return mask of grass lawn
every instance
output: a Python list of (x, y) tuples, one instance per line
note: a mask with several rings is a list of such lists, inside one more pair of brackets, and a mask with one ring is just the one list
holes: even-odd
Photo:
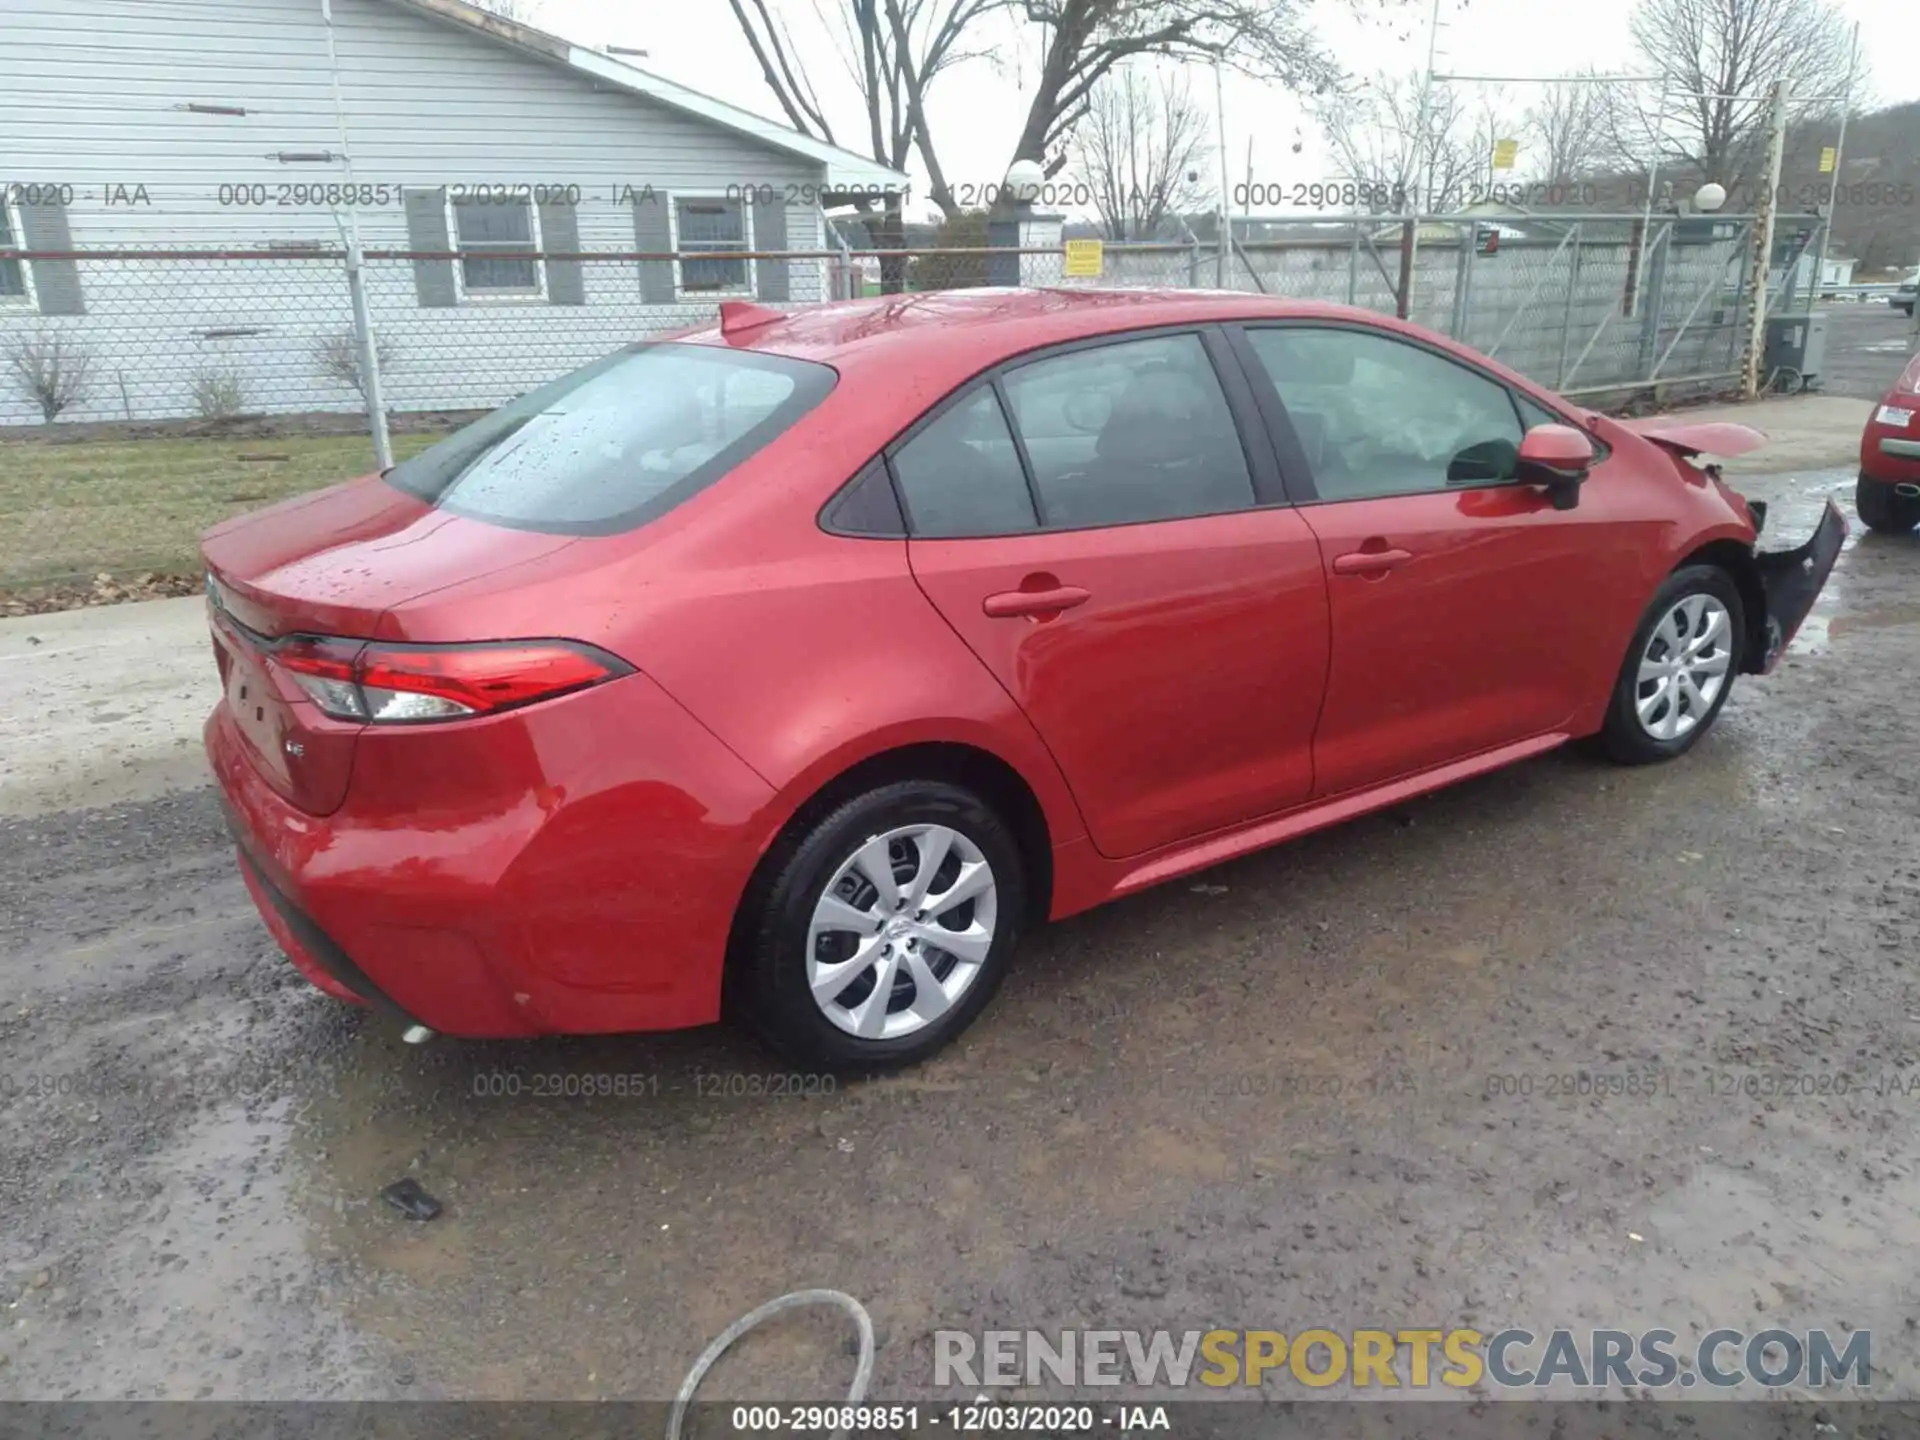
[[(372, 467), (371, 442), (365, 435), (231, 438), (174, 437), (54, 443), (41, 439), (0, 440), (0, 589), (110, 574), (196, 572), (198, 534), (223, 518), (363, 473)], [(398, 434), (392, 438), (397, 459), (410, 456), (441, 437), (434, 434)]]

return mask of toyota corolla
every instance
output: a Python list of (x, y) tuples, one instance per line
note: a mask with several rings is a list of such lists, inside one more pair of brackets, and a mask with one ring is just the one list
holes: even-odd
[(1804, 546), (1779, 554), (1755, 548), (1763, 516), (1700, 458), (1752, 448), (1761, 437), (1740, 427), (1608, 420), (1420, 328), (1357, 310), (1227, 294), (977, 291), (885, 298), (784, 314), (732, 304), (712, 329), (632, 346), (525, 396), (391, 469), (227, 522), (204, 539), (210, 619), (225, 693), (205, 732), (251, 894), (292, 963), (327, 993), (383, 1011), (413, 1033), (486, 1037), (682, 1028), (736, 1015), (807, 1066), (870, 1068), (920, 1059), (967, 1027), (991, 998), (1024, 929), (1585, 737), (1625, 764), (1677, 757), (1711, 729), (1739, 675), (1768, 670), (1812, 605), (1846, 533), (1833, 507)]

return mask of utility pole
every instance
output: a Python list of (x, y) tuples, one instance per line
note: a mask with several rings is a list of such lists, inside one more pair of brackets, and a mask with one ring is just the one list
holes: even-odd
[(1852, 33), (1848, 73), (1834, 155), (1834, 161), (1825, 218), (1821, 226), (1813, 273), (1810, 306), (1817, 304), (1824, 279), (1824, 266), (1837, 206), (1837, 192), (1841, 177), (1845, 140), (1853, 95), (1859, 55), (1859, 22), (1855, 21)]
[(377, 469), (384, 472), (394, 464), (378, 358), (378, 347), (365, 290), (363, 254), (357, 224), (350, 142), (340, 77), (331, 0), (319, 0), (326, 36), (336, 121), (340, 136), (346, 195), (344, 222), (336, 212), (336, 221), (341, 227), (346, 257), (346, 273), (358, 365)]
[[(1431, 116), (1431, 100), (1437, 57), (1437, 42), (1440, 19), (1440, 0), (1432, 0), (1429, 25), (1429, 50), (1420, 98), (1417, 143), (1422, 149), (1415, 154), (1415, 173), (1422, 173), (1421, 192), (1413, 197), (1412, 218), (1404, 235), (1402, 284), (1397, 308), (1400, 318), (1411, 318), (1417, 270), (1420, 218), (1426, 195), (1431, 193), (1434, 177), (1433, 154), (1429, 132)], [(1424, 150), (1425, 168), (1420, 170)]]
[(1213, 63), (1216, 94), (1217, 149), (1219, 157), (1219, 214), (1216, 262), (1216, 288), (1225, 289), (1227, 258), (1232, 241), (1231, 231), (1230, 186), (1226, 137), (1222, 54), (1216, 50)]
[(1752, 287), (1748, 302), (1749, 332), (1743, 374), (1742, 397), (1751, 400), (1759, 396), (1767, 314), (1767, 289), (1773, 244), (1777, 198), (1783, 169), (1788, 87), (1785, 79), (1774, 82), (1770, 98), (1767, 179), (1753, 223), (1751, 269)]

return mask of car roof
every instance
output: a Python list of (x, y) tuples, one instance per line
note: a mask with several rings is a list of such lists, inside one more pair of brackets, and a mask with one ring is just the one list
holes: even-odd
[(836, 394), (901, 415), (915, 415), (985, 371), (1031, 351), (1066, 343), (1158, 327), (1291, 318), (1360, 324), (1450, 354), (1528, 395), (1554, 395), (1501, 362), (1395, 316), (1346, 305), (1219, 290), (973, 288), (827, 303), (782, 313), (750, 305), (725, 328), (716, 325), (661, 338), (762, 352), (826, 364), (854, 384), (836, 387)]
[(839, 370), (925, 366), (932, 371), (975, 371), (1034, 348), (1136, 329), (1248, 319), (1320, 316), (1381, 321), (1379, 314), (1348, 307), (1224, 291), (1136, 289), (969, 289), (910, 293), (812, 306), (725, 331), (718, 325), (682, 334), (681, 340), (755, 350), (828, 364)]

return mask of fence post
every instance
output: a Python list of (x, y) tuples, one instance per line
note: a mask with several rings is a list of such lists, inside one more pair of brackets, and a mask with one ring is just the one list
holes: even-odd
[(1726, 367), (1729, 372), (1734, 371), (1740, 355), (1741, 331), (1736, 312), (1746, 303), (1749, 288), (1752, 257), (1751, 231), (1755, 222), (1750, 220), (1745, 222), (1740, 233), (1733, 239), (1740, 258), (1740, 269), (1733, 296), (1733, 307), (1737, 316), (1728, 327), (1728, 339)]
[(1767, 181), (1754, 222), (1747, 349), (1743, 367), (1742, 395), (1749, 400), (1757, 398), (1760, 390), (1767, 315), (1767, 294), (1775, 218), (1775, 203), (1780, 184), (1783, 164), (1787, 106), (1787, 81), (1781, 80), (1773, 84), (1770, 106), (1770, 140), (1768, 150)]
[(1360, 223), (1355, 223), (1353, 232), (1349, 256), (1349, 270), (1347, 279), (1346, 302), (1349, 306), (1357, 305), (1357, 280), (1359, 264), (1362, 232)]
[(1579, 222), (1575, 222), (1570, 242), (1569, 274), (1563, 309), (1563, 318), (1558, 367), (1556, 374), (1556, 387), (1565, 385), (1575, 300), (1578, 290), (1581, 271), (1582, 254)]
[(377, 344), (365, 291), (362, 254), (356, 225), (350, 210), (346, 227), (346, 273), (364, 401), (368, 417), (377, 469), (385, 471), (394, 464), (380, 372)]
[(1452, 338), (1465, 342), (1468, 316), (1472, 263), (1477, 241), (1477, 223), (1470, 223), (1457, 230), (1460, 248), (1456, 263), (1456, 274), (1449, 333)]
[(1417, 227), (1420, 221), (1417, 210), (1414, 216), (1404, 221), (1400, 244), (1400, 260), (1399, 277), (1395, 295), (1397, 319), (1409, 319)]
[(1664, 301), (1669, 255), (1672, 243), (1673, 228), (1670, 222), (1659, 234), (1648, 241), (1643, 250), (1643, 273), (1641, 279), (1641, 318), (1636, 379), (1650, 378), (1658, 351), (1658, 336)]

